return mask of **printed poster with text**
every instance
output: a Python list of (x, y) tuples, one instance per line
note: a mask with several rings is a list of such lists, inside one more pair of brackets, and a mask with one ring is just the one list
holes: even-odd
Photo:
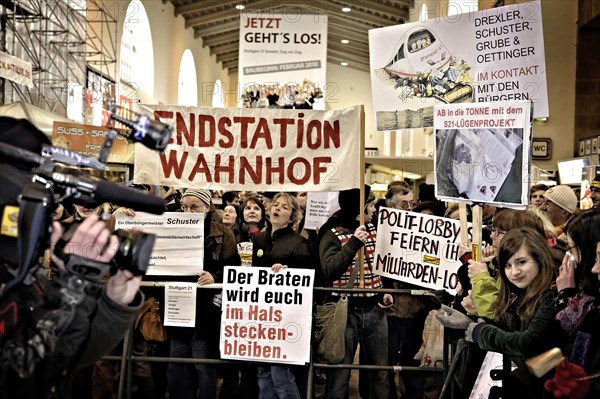
[(278, 104), (291, 106), (300, 101), (299, 96), (305, 96), (300, 100), (314, 101), (313, 109), (324, 109), (323, 98), (326, 80), (327, 46), (327, 16), (310, 13), (288, 13), (276, 14), (269, 13), (241, 13), (240, 26), (238, 77), (241, 98), (250, 98), (241, 106), (256, 108), (270, 106), (267, 96), (276, 94), (279, 98)]
[(425, 127), (433, 126), (433, 105), (438, 104), (525, 100), (534, 102), (534, 117), (545, 117), (549, 116), (548, 107), (545, 60), (541, 8), (540, 0), (525, 3), (389, 27), (369, 30), (370, 60), (373, 104), (378, 131)]
[[(457, 271), (461, 264), (459, 259), (460, 231), (460, 222), (453, 219), (383, 207), (378, 214), (377, 240), (375, 250), (375, 274), (387, 277), (434, 290), (443, 289), (454, 295), (458, 281)], [(470, 238), (472, 224), (468, 223), (468, 229)]]
[(179, 276), (192, 275), (199, 275), (203, 269), (204, 239), (204, 214), (198, 213), (167, 212), (161, 215), (155, 215), (137, 211), (135, 217), (129, 217), (119, 213), (115, 214), (115, 229), (136, 230), (156, 235), (156, 240), (150, 258), (146, 275), (175, 275)]
[(226, 267), (224, 271), (220, 348), (221, 358), (293, 364), (304, 364), (310, 361), (310, 353), (314, 270), (302, 269), (285, 269), (273, 273), (269, 267)]
[(280, 191), (338, 191), (356, 187), (359, 177), (360, 169), (356, 163), (359, 158), (360, 110), (358, 106), (336, 111), (263, 109), (194, 108), (190, 107), (151, 105), (146, 107), (154, 111), (154, 117), (175, 126), (175, 131), (164, 153), (160, 154), (137, 143), (135, 149), (135, 182), (148, 184), (212, 189), (270, 191), (275, 187)]
[(495, 103), (482, 103), (435, 105), (434, 132), (435, 136), (434, 163), (436, 170), (436, 199), (453, 202), (472, 202), (493, 203), (499, 206), (523, 209), (528, 204), (529, 190), (528, 191), (531, 144), (531, 103), (499, 102)]

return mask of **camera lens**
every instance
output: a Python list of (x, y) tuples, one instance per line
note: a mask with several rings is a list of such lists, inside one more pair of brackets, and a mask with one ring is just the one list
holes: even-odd
[(145, 275), (155, 241), (156, 237), (154, 234), (149, 234), (137, 231), (125, 230), (119, 229), (114, 232), (119, 240), (119, 244), (117, 252), (112, 262), (119, 268), (130, 271), (135, 275)]

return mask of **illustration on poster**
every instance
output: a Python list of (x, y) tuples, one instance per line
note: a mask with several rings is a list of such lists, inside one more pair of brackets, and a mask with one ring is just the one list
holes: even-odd
[(439, 38), (430, 30), (421, 25), (410, 30), (403, 35), (397, 44), (388, 63), (383, 67), (372, 71), (383, 82), (393, 86), (400, 91), (399, 98), (403, 100), (415, 97), (433, 97), (446, 103), (465, 102), (471, 102), (473, 90), (471, 86), (473, 79), (470, 75), (471, 68), (464, 60), (452, 55)]

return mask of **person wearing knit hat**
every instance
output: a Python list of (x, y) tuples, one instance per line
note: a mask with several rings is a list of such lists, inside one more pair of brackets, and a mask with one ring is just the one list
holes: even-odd
[(544, 195), (546, 203), (540, 207), (548, 216), (557, 231), (557, 236), (561, 235), (564, 227), (576, 211), (577, 209), (577, 197), (573, 190), (569, 186), (563, 185), (558, 185), (547, 190)]
[(203, 189), (194, 189), (190, 188), (185, 191), (182, 196), (181, 201), (181, 207), (184, 212), (202, 213), (206, 213), (210, 210), (211, 206), (211, 194), (209, 190)]
[[(211, 191), (203, 189), (188, 189), (182, 194), (181, 208), (185, 213), (204, 213), (204, 244), (196, 243), (203, 246), (203, 261), (202, 270), (199, 275), (179, 277), (188, 282), (195, 282), (201, 286), (223, 282), (223, 271), (225, 266), (240, 266), (241, 262), (237, 249), (235, 236), (229, 228), (215, 220), (211, 207)], [(197, 292), (196, 301), (196, 324), (194, 328), (171, 327), (169, 331), (170, 339), (170, 357), (191, 357), (199, 359), (217, 359), (219, 355), (219, 330), (221, 323), (221, 309), (222, 293), (204, 289)], [(191, 399), (195, 398), (194, 373), (196, 373), (201, 398), (215, 398), (217, 394), (217, 367), (211, 364), (203, 364), (169, 363), (167, 374), (168, 390), (172, 398)], [(170, 276), (168, 281), (180, 281), (176, 276)]]
[[(332, 215), (319, 230), (318, 247), (324, 285), (343, 289), (349, 285), (353, 288), (359, 288), (358, 270), (362, 269), (364, 273), (364, 287), (374, 289), (383, 288), (381, 277), (373, 272), (376, 264), (374, 254), (377, 233), (373, 224), (369, 223), (374, 209), (370, 195), (370, 188), (365, 187), (365, 224), (361, 226), (359, 221), (360, 209), (360, 192), (358, 188), (340, 191), (338, 201), (341, 209)], [(366, 360), (369, 365), (388, 365), (388, 351), (387, 320), (382, 308), (389, 308), (394, 303), (391, 294), (375, 293), (348, 292), (348, 314), (346, 330), (346, 351), (342, 364), (352, 364), (359, 341), (361, 350), (369, 354)], [(343, 398), (348, 396), (348, 384), (351, 369), (335, 369), (327, 377), (327, 397), (332, 398)], [(389, 394), (388, 372), (384, 370), (370, 370), (369, 397), (387, 398)], [(364, 257), (361, 265), (357, 253), (364, 247)], [(332, 301), (340, 296), (328, 295), (327, 301)]]

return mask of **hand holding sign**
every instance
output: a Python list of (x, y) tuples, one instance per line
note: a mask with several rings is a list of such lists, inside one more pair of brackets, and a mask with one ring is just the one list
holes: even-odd
[(283, 265), (279, 263), (275, 263), (277, 264), (273, 264), (271, 268), (272, 271), (277, 273), (278, 272), (283, 269), (285, 269), (289, 266), (285, 265)]
[(201, 286), (214, 283), (215, 282), (214, 277), (212, 274), (206, 271), (202, 271), (200, 275), (199, 274), (198, 282)]
[(368, 233), (365, 226), (363, 225), (361, 225), (355, 230), (354, 235), (357, 239), (358, 238), (361, 242), (366, 243), (368, 237)]
[(469, 263), (468, 270), (468, 275), (470, 279), (481, 273), (487, 272), (488, 271), (487, 264), (482, 262), (478, 262), (471, 259), (467, 262)]

